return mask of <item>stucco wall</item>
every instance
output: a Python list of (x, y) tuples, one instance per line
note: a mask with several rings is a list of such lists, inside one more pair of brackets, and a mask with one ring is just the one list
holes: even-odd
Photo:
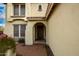
[(52, 50), (55, 56), (56, 55), (79, 55), (79, 4), (59, 4), (53, 12), (51, 16), (48, 21), (48, 32), (47, 30), (48, 34), (48, 38), (47, 42), (50, 47)]
[[(29, 3), (31, 4), (27, 4), (27, 17), (45, 17), (46, 12), (48, 4), (46, 3)], [(42, 7), (42, 11), (38, 11), (39, 9), (39, 5), (43, 6)]]
[(12, 33), (13, 30), (13, 27), (11, 23), (6, 23), (4, 29), (4, 33), (11, 37), (13, 37), (13, 33), (12, 35), (13, 31)]

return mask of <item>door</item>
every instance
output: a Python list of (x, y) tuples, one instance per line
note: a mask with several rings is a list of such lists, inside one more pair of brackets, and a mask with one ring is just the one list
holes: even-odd
[(44, 35), (43, 32), (44, 34), (43, 26), (37, 26), (37, 39), (39, 40), (43, 40), (44, 39)]
[(41, 23), (39, 23), (35, 25), (35, 41), (38, 41), (45, 40), (45, 26)]

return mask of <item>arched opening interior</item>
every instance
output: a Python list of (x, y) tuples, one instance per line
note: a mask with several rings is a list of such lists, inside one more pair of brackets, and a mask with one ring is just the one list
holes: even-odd
[(36, 23), (34, 27), (35, 29), (34, 33), (35, 31), (35, 42), (38, 42), (36, 41), (41, 42), (45, 42), (46, 40), (46, 28), (44, 24), (42, 23)]

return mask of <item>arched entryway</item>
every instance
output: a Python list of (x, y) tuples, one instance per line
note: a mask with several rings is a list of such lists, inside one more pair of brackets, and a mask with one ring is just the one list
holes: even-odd
[(42, 23), (36, 23), (34, 27), (35, 29), (35, 40), (33, 41), (38, 42), (45, 42), (46, 40), (46, 28), (44, 24)]

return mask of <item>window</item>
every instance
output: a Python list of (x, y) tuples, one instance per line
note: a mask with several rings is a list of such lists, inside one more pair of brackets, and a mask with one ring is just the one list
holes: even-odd
[(21, 15), (25, 15), (25, 5), (21, 5)]
[(24, 16), (25, 14), (25, 4), (14, 4), (14, 16)]
[(25, 38), (25, 34), (26, 24), (14, 24), (14, 37), (17, 38)]
[(14, 5), (14, 15), (18, 16), (19, 14), (19, 5)]
[(14, 37), (17, 36), (15, 37), (19, 37), (19, 25), (14, 25)]
[(21, 37), (25, 37), (25, 31), (26, 25), (25, 24), (21, 24), (20, 27), (21, 28), (20, 31)]
[(39, 4), (38, 11), (42, 11), (42, 6), (40, 5)]

